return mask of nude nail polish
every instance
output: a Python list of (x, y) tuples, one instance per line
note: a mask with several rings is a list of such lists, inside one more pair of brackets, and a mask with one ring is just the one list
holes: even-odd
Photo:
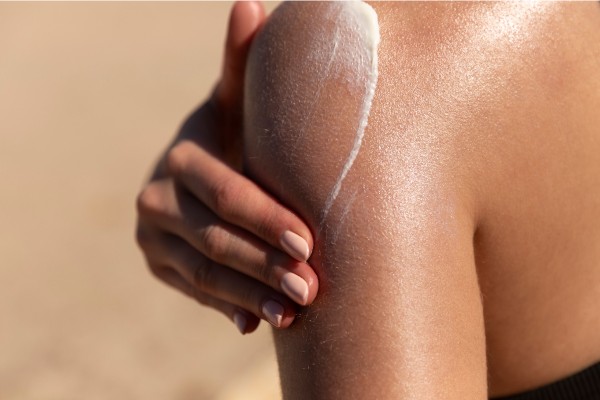
[(245, 330), (247, 322), (246, 318), (239, 312), (235, 311), (233, 318), (234, 322), (238, 329), (242, 334), (245, 334)]
[(282, 305), (273, 300), (269, 300), (263, 305), (262, 310), (263, 313), (271, 324), (276, 327), (280, 327), (284, 313), (284, 309)]
[(295, 233), (287, 230), (280, 236), (280, 244), (289, 255), (299, 261), (307, 261), (310, 255), (309, 247), (307, 242), (302, 237)]
[(280, 285), (282, 289), (290, 298), (296, 302), (301, 305), (306, 305), (309, 290), (308, 285), (304, 279), (297, 275), (290, 272), (287, 272), (282, 276)]

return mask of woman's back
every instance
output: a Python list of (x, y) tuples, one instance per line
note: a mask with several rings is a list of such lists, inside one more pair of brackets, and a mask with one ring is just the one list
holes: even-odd
[[(255, 177), (301, 214), (317, 234), (317, 251), (312, 261), (323, 280), (321, 297), (292, 329), (276, 335), (284, 392), (290, 398), (302, 388), (314, 397), (332, 397), (361, 393), (420, 398), (470, 398), (486, 390), (490, 397), (516, 393), (555, 381), (600, 360), (600, 112), (600, 7), (593, 3), (492, 4), (468, 3), (375, 3), (381, 37), (378, 53), (378, 80), (366, 130), (357, 147), (360, 101), (347, 90), (349, 71), (332, 69), (338, 61), (312, 57), (310, 26), (325, 26), (331, 37), (320, 37), (324, 47), (334, 35), (336, 23), (329, 4), (285, 4), (259, 35), (250, 58), (247, 100), (246, 130), (248, 167)], [(355, 149), (356, 156), (345, 175), (341, 173)], [(332, 188), (339, 184), (338, 192), (332, 197)]]

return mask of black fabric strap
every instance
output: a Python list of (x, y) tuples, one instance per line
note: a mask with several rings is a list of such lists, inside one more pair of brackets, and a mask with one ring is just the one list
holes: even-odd
[(600, 400), (600, 362), (599, 362), (575, 374), (536, 389), (510, 396), (500, 397), (489, 399), (492, 400)]

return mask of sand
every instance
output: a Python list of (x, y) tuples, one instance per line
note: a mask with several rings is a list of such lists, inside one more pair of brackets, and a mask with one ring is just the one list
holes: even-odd
[(230, 3), (0, 3), (0, 257), (0, 399), (279, 399), (278, 379), (269, 328), (264, 324), (255, 334), (242, 337), (224, 316), (200, 306), (152, 278), (134, 241), (135, 197), (153, 162), (187, 113), (204, 100), (217, 78)]

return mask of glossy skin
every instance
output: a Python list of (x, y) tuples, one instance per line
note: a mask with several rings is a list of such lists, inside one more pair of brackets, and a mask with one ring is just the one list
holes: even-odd
[[(509, 3), (372, 3), (379, 17), (382, 40), (379, 51), (379, 81), (363, 145), (333, 209), (323, 223), (320, 212), (353, 141), (356, 100), (345, 93), (343, 77), (325, 78), (322, 95), (316, 96), (315, 87), (306, 45), (311, 24), (328, 24), (321, 4), (292, 3), (281, 6), (259, 35), (249, 58), (245, 118), (247, 167), (254, 178), (305, 219), (317, 238), (311, 263), (320, 277), (320, 294), (288, 330), (275, 332), (283, 390), (286, 398), (482, 398), (519, 393), (561, 378), (600, 360), (600, 264), (600, 39), (600, 7), (594, 3), (513, 4)], [(307, 126), (305, 106), (317, 102)]]

